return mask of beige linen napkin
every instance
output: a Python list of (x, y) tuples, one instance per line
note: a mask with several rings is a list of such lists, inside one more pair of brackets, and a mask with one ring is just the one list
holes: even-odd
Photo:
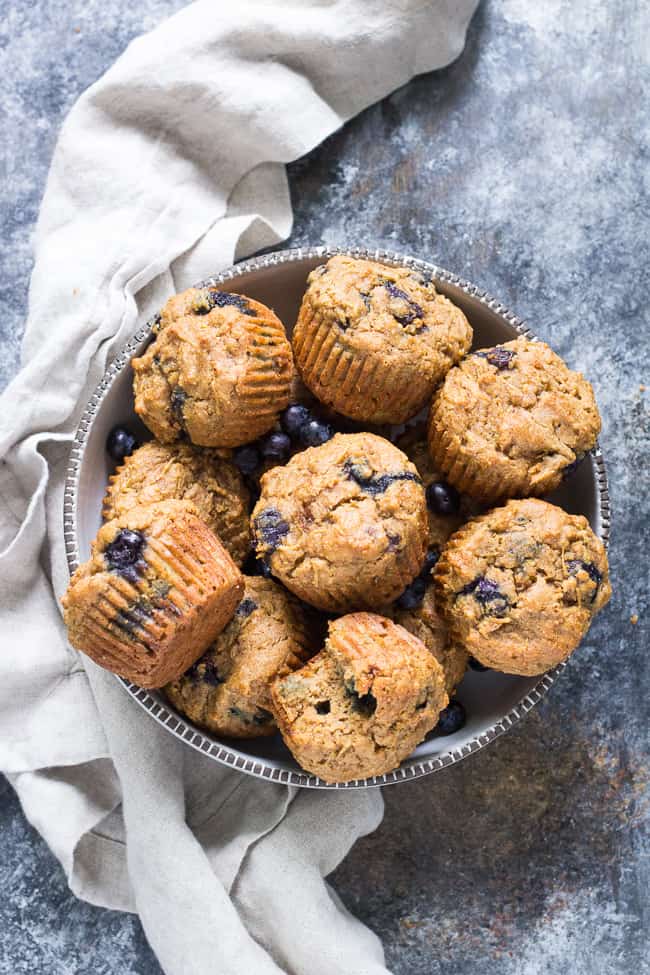
[(418, 0), (247, 0), (226, 4), (199, 0), (130, 45), (113, 67), (80, 98), (64, 124), (52, 163), (35, 238), (36, 257), (23, 350), (23, 369), (1, 398), (0, 419), (0, 768), (11, 778), (26, 814), (61, 861), (73, 892), (93, 903), (139, 913), (149, 939), (169, 975), (291, 972), (308, 975), (385, 972), (380, 941), (349, 914), (324, 881), (358, 837), (377, 827), (383, 811), (379, 790), (300, 793), (223, 768), (177, 742), (134, 704), (114, 678), (77, 655), (67, 644), (57, 600), (67, 583), (62, 530), (62, 493), (66, 458), (81, 410), (115, 352), (173, 292), (290, 233), (291, 213), (284, 164), (310, 150), (350, 117), (421, 72), (440, 67), (459, 55), (476, 0), (429, 2)]

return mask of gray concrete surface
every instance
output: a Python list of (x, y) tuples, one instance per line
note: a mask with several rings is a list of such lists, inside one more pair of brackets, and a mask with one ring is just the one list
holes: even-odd
[[(554, 0), (489, 0), (478, 9), (462, 59), (443, 71), (418, 79), (359, 117), (289, 170), (296, 217), (291, 243), (374, 243), (428, 257), (484, 286), (529, 320), (538, 334), (593, 380), (604, 419), (602, 443), (609, 465), (614, 516), (612, 551), (614, 598), (546, 701), (522, 724), (478, 756), (450, 770), (385, 793), (387, 810), (382, 828), (360, 843), (332, 879), (345, 902), (384, 938), (389, 964), (396, 975), (644, 975), (650, 971), (648, 938), (649, 672), (647, 611), (648, 425), (643, 386), (649, 375), (648, 115), (650, 8), (640, 1)], [(113, 0), (0, 2), (0, 128), (3, 171), (0, 378), (5, 382), (16, 369), (31, 261), (30, 239), (57, 130), (75, 97), (109, 65), (130, 39), (181, 5), (177, 0)], [(92, 908), (72, 898), (56, 861), (23, 818), (11, 789), (0, 785), (0, 975), (153, 975), (160, 971), (136, 919)]]

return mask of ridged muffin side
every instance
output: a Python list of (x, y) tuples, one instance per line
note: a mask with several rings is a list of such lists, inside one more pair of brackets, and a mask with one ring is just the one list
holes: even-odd
[(375, 423), (401, 423), (413, 416), (428, 402), (435, 387), (454, 363), (458, 362), (471, 346), (472, 330), (462, 311), (437, 292), (431, 280), (413, 269), (389, 266), (339, 255), (311, 273), (292, 337), (292, 344), (296, 365), (304, 382), (317, 398), (349, 418)]
[(187, 502), (171, 501), (140, 507), (103, 525), (92, 545), (91, 558), (77, 569), (62, 600), (70, 643), (100, 665), (144, 687), (159, 687), (181, 675), (201, 654), (232, 617), (243, 591), (243, 578), (228, 553), (199, 516), (196, 508)]
[(137, 505), (157, 503), (168, 500), (183, 500), (193, 503), (208, 526), (219, 538), (237, 565), (241, 566), (248, 553), (250, 544), (249, 515), (250, 497), (240, 471), (216, 449), (200, 449), (186, 443), (162, 444), (151, 440), (135, 450), (111, 476), (103, 504), (103, 516), (106, 521), (126, 514)]

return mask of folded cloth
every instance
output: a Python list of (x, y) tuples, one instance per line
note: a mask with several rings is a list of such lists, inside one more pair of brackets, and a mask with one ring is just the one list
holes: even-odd
[(175, 740), (138, 708), (112, 676), (76, 654), (67, 643), (57, 600), (67, 583), (62, 526), (63, 478), (68, 451), (82, 408), (115, 352), (170, 294), (289, 234), (291, 211), (284, 164), (308, 152), (349, 118), (419, 73), (443, 66), (459, 55), (476, 0), (276, 0), (243, 0), (230, 6), (199, 0), (131, 44), (114, 66), (79, 99), (65, 123), (56, 149), (37, 226), (22, 370), (2, 396), (0, 410), (0, 768), (10, 777), (26, 815), (60, 859), (74, 893), (96, 904), (138, 913), (164, 970), (172, 975), (288, 972), (330, 975), (386, 972), (379, 940), (350, 915), (324, 881), (358, 837), (376, 828), (382, 816), (379, 790), (313, 793), (256, 780), (216, 764)]

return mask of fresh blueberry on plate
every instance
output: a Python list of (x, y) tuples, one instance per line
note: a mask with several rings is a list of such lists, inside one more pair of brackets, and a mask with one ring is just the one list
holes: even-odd
[(307, 407), (301, 404), (291, 404), (285, 409), (280, 418), (281, 425), (285, 433), (291, 438), (295, 440), (300, 439), (300, 434), (303, 426), (312, 419), (312, 415)]
[(426, 590), (426, 580), (419, 575), (403, 592), (396, 601), (397, 608), (407, 610), (417, 609), (422, 603)]
[(257, 447), (253, 444), (247, 444), (236, 449), (233, 454), (233, 461), (243, 475), (253, 475), (260, 465), (260, 453)]
[(301, 429), (300, 436), (301, 443), (307, 447), (312, 447), (319, 446), (329, 441), (334, 435), (334, 430), (329, 424), (321, 420), (311, 419), (304, 424)]
[(445, 736), (452, 735), (461, 729), (466, 724), (466, 714), (465, 709), (461, 702), (457, 700), (452, 700), (447, 707), (441, 711), (436, 729), (438, 735)]
[(137, 438), (127, 428), (120, 426), (116, 426), (110, 432), (107, 438), (106, 445), (106, 450), (113, 461), (118, 464), (122, 463), (126, 457), (132, 453), (139, 445)]
[(438, 481), (430, 483), (426, 490), (426, 498), (428, 506), (432, 512), (441, 515), (451, 515), (458, 512), (460, 505), (460, 497), (457, 491), (450, 485), (442, 481)]
[(283, 460), (287, 458), (291, 450), (291, 439), (286, 433), (274, 432), (269, 434), (260, 441), (259, 447), (262, 457), (269, 459)]

